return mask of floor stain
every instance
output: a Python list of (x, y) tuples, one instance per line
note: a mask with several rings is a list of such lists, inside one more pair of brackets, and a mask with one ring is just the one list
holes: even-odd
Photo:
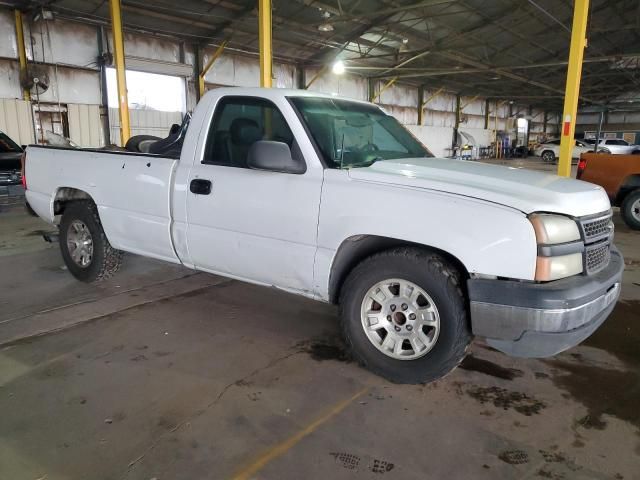
[(352, 358), (341, 338), (337, 336), (330, 337), (326, 337), (300, 342), (296, 345), (299, 349), (299, 351), (304, 352), (309, 354), (311, 358), (317, 361), (334, 360), (348, 363), (352, 361)]
[(516, 450), (508, 450), (501, 452), (498, 456), (499, 459), (508, 464), (512, 465), (516, 465), (525, 464), (529, 462), (529, 457), (527, 453), (521, 450), (514, 449)]
[(495, 386), (487, 387), (473, 386), (465, 391), (467, 394), (482, 404), (491, 403), (496, 407), (505, 410), (512, 409), (523, 415), (528, 416), (539, 414), (546, 407), (545, 403), (535, 398), (521, 392), (516, 392)]
[(505, 380), (512, 380), (515, 378), (523, 376), (523, 371), (513, 368), (504, 367), (490, 361), (476, 357), (472, 355), (468, 355), (459, 366), (459, 368), (469, 371), (474, 371)]
[(637, 406), (637, 400), (640, 395), (640, 318), (640, 301), (620, 301), (610, 317), (596, 333), (585, 341), (586, 345), (604, 350), (615, 355), (626, 365), (627, 369), (608, 368), (585, 363), (584, 357), (573, 356), (574, 361), (567, 361), (561, 358), (545, 361), (559, 372), (551, 377), (554, 384), (568, 392), (569, 397), (584, 405), (588, 410), (587, 414), (577, 420), (576, 424), (588, 429), (604, 430), (607, 425), (603, 415), (610, 415), (640, 428), (640, 410)]

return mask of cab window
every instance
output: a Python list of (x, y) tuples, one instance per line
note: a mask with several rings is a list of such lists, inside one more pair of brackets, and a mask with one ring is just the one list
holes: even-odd
[(286, 143), (292, 151), (292, 156), (300, 155), (295, 139), (281, 112), (272, 102), (262, 98), (229, 96), (223, 98), (219, 101), (209, 130), (202, 163), (228, 166), (242, 168), (247, 168), (247, 158), (250, 147), (256, 142), (262, 140), (268, 140)]

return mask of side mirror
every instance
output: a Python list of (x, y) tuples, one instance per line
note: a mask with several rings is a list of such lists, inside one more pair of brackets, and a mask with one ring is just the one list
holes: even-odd
[(306, 171), (306, 166), (303, 161), (292, 158), (290, 147), (285, 143), (281, 142), (261, 140), (253, 143), (248, 151), (247, 164), (251, 169), (271, 171), (284, 173), (301, 174)]

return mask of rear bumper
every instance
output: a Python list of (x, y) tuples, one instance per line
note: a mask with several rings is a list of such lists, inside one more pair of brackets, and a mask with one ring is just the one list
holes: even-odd
[(489, 345), (510, 355), (524, 357), (549, 357), (575, 346), (592, 334), (604, 321), (612, 311), (620, 294), (622, 273), (624, 268), (624, 261), (618, 250), (613, 247), (610, 262), (607, 268), (592, 276), (581, 275), (546, 283), (536, 283), (500, 280), (472, 279), (468, 281), (472, 327), (474, 334), (486, 338)]

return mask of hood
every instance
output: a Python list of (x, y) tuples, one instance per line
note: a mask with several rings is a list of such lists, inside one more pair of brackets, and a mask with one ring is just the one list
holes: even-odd
[(477, 198), (517, 209), (527, 214), (535, 212), (553, 212), (578, 217), (602, 212), (610, 209), (609, 199), (602, 188), (594, 184), (537, 171), (475, 162), (441, 158), (413, 158), (379, 161), (368, 167), (351, 169), (348, 174), (353, 180), (369, 181), (420, 188)]

